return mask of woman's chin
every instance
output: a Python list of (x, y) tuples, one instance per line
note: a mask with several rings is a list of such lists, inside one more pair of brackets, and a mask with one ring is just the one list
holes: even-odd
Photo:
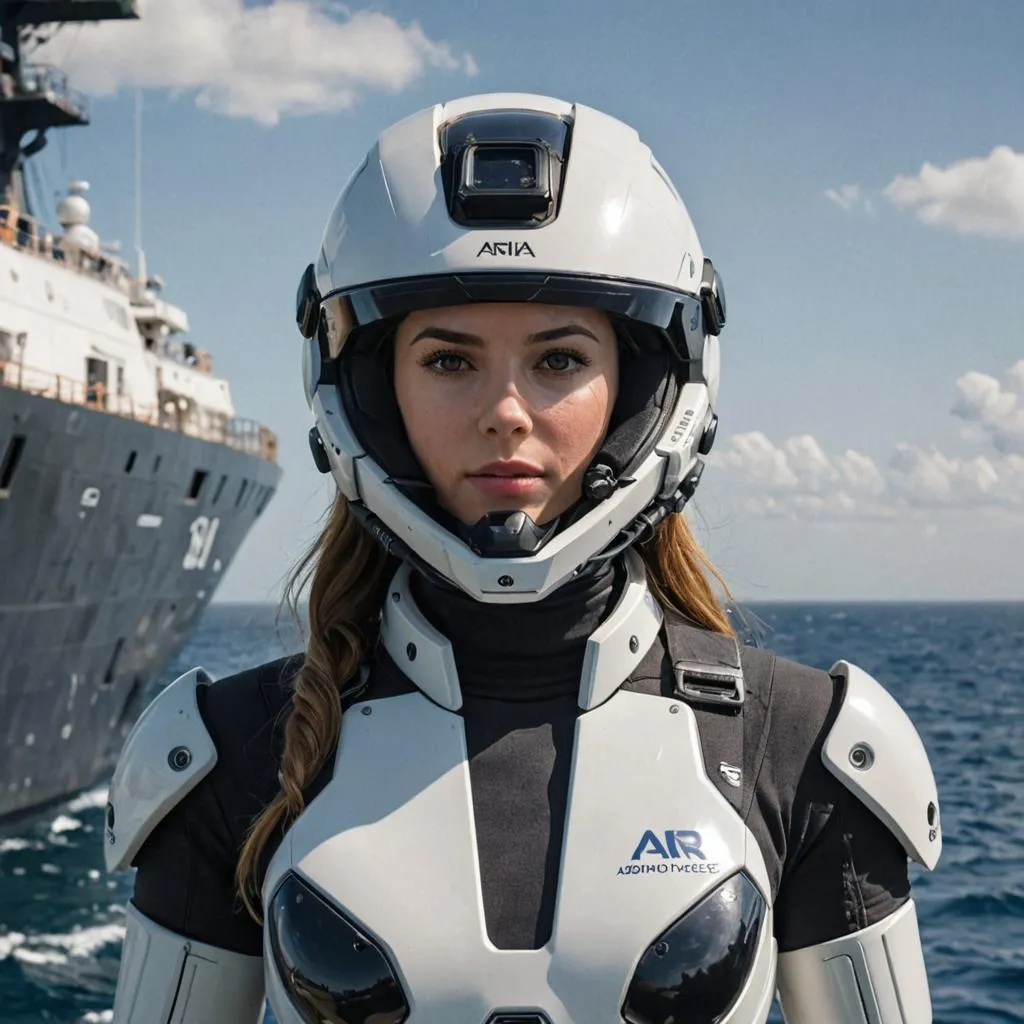
[(465, 506), (455, 515), (465, 526), (473, 526), (486, 516), (495, 513), (506, 513), (523, 512), (536, 524), (541, 525), (552, 520), (556, 516), (549, 511), (547, 504), (539, 504), (532, 502), (516, 501), (510, 498), (500, 499), (496, 498), (486, 502), (475, 502), (470, 506)]
[[(495, 502), (482, 508), (480, 512), (472, 522), (475, 523), (488, 514), (499, 513), (511, 514), (517, 512), (525, 513), (530, 519), (539, 524), (544, 516), (544, 507), (506, 500), (502, 502)], [(553, 517), (547, 516), (548, 521)]]
[(475, 485), (461, 490), (442, 503), (463, 525), (472, 526), (489, 514), (500, 512), (509, 513), (517, 511), (525, 513), (538, 527), (549, 524), (571, 506), (580, 497), (577, 490), (575, 495), (553, 494), (549, 485), (533, 489), (533, 493), (516, 495), (507, 493), (499, 494), (481, 493), (481, 488)]

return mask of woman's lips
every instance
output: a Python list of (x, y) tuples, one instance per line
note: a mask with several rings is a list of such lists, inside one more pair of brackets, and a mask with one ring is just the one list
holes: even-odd
[(490, 496), (507, 497), (520, 497), (528, 495), (539, 489), (543, 483), (544, 477), (539, 475), (523, 475), (525, 476), (479, 474), (466, 477), (479, 489)]

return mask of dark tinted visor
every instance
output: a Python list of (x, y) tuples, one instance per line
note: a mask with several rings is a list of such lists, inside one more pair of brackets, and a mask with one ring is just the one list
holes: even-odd
[(323, 300), (326, 359), (337, 357), (352, 331), (380, 321), (394, 321), (417, 310), (481, 302), (529, 302), (600, 309), (608, 313), (662, 330), (682, 360), (699, 363), (703, 356), (703, 336), (699, 298), (650, 285), (624, 280), (575, 275), (489, 272), (476, 274), (443, 275), (377, 283), (330, 295)]

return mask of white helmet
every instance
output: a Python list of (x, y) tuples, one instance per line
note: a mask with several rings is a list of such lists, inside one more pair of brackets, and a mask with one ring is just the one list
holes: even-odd
[[(662, 168), (631, 127), (592, 108), (531, 94), (490, 94), (432, 106), (387, 129), (342, 190), (325, 230), (317, 264), (308, 267), (299, 286), (297, 318), (304, 339), (303, 380), (316, 425), (310, 432), (311, 449), (320, 471), (330, 472), (361, 522), (390, 551), (486, 603), (536, 602), (579, 573), (645, 538), (665, 515), (681, 510), (696, 486), (715, 433), (719, 334), (726, 320), (721, 279), (703, 253), (686, 207)], [(412, 310), (485, 301), (545, 303), (599, 308), (609, 314), (620, 342), (619, 391), (605, 441), (583, 476), (583, 496), (572, 508), (542, 527), (521, 511), (493, 512), (468, 527), (441, 509), (405, 434), (391, 379), (391, 340), (398, 321)]]

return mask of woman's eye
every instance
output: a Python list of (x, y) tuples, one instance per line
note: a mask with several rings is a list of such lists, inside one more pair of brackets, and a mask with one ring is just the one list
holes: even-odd
[[(549, 373), (560, 375), (568, 375), (588, 364), (589, 360), (579, 354), (568, 351), (555, 350), (547, 353), (541, 358), (538, 368)], [(421, 365), (435, 374), (449, 376), (459, 373), (471, 367), (465, 356), (455, 352), (437, 352), (423, 359)]]
[(572, 371), (586, 365), (587, 361), (579, 355), (565, 351), (553, 351), (546, 354), (543, 360), (548, 370), (557, 373), (564, 373)]
[(462, 368), (460, 364), (464, 363), (465, 359), (460, 355), (453, 353), (444, 353), (442, 352), (428, 358), (423, 364), (426, 368), (434, 372), (444, 374), (456, 372)]

